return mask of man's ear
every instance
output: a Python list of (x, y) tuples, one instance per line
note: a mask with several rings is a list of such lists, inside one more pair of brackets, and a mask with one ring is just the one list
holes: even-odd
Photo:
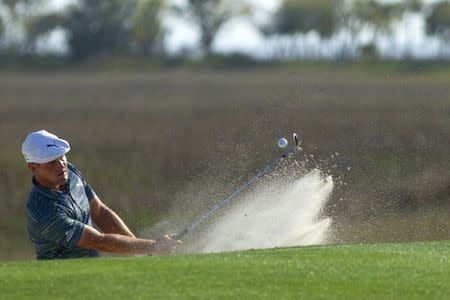
[(27, 163), (27, 167), (32, 171), (37, 171), (38, 167), (38, 164), (34, 163)]

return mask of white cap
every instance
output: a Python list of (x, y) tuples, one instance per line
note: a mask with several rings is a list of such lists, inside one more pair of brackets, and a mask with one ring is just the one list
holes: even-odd
[(27, 163), (46, 163), (56, 159), (62, 156), (70, 150), (70, 146), (67, 141), (59, 138), (55, 135), (48, 132), (44, 130), (40, 130), (29, 134), (25, 140), (22, 145), (22, 152)]

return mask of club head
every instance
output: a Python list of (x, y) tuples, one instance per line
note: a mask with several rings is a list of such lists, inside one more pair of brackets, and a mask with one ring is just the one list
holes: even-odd
[(300, 141), (296, 133), (293, 133), (293, 138), (295, 147), (298, 148), (300, 145)]

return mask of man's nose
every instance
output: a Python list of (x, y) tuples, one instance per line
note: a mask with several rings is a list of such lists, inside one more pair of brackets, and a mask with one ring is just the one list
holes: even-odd
[(64, 168), (66, 167), (65, 160), (63, 159), (59, 159), (58, 161), (60, 166)]

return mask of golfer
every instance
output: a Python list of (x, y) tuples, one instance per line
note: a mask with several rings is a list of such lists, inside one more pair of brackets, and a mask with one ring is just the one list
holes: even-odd
[(52, 259), (94, 257), (99, 256), (99, 252), (106, 252), (123, 254), (127, 255), (140, 254), (163, 255), (172, 253), (182, 242), (165, 235), (156, 240), (136, 238), (120, 217), (103, 203), (95, 193), (78, 170), (68, 162), (65, 155), (70, 149), (69, 143), (46, 131), (42, 130), (28, 135), (22, 146), (22, 151), (28, 167), (32, 173), (32, 186), (26, 208), (26, 219), (29, 236), (35, 248), (37, 259)]

